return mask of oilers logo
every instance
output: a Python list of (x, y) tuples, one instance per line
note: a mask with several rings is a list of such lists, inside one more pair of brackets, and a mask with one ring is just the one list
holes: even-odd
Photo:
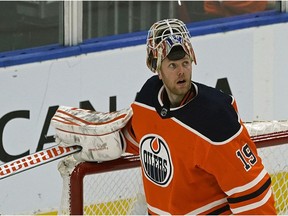
[(168, 186), (173, 176), (173, 167), (168, 146), (163, 138), (154, 134), (150, 134), (143, 137), (140, 142), (140, 150), (141, 152), (140, 157), (142, 164), (143, 170), (145, 175), (149, 180), (158, 185), (164, 187)]

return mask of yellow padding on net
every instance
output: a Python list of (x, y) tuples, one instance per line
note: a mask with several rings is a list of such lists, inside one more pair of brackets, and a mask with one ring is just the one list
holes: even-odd
[[(86, 205), (84, 208), (84, 214), (87, 215), (127, 215), (131, 209), (131, 207), (135, 202), (136, 198), (129, 198), (127, 199), (122, 199), (114, 201), (96, 204)], [(275, 206), (278, 214), (287, 214), (288, 210), (288, 172), (280, 172), (276, 174), (270, 174), (272, 182), (273, 191), (275, 199)], [(40, 213), (36, 215), (57, 215), (57, 212), (51, 212), (47, 213)]]
[(283, 214), (288, 212), (288, 172), (280, 172), (276, 174), (271, 174), (272, 185), (274, 194), (275, 202), (276, 200), (275, 206), (278, 214)]
[(134, 199), (130, 198), (131, 199), (123, 199), (109, 202), (96, 204), (89, 205), (84, 207), (85, 216), (86, 215), (127, 215), (128, 212), (131, 208), (132, 203), (136, 202), (135, 201), (135, 197)]

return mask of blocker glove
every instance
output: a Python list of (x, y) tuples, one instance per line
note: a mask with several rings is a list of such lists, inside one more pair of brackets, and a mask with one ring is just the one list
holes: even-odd
[(82, 150), (78, 153), (74, 154), (75, 159), (79, 161), (107, 161), (119, 158), (122, 154), (123, 150), (126, 145), (125, 140), (120, 130), (127, 124), (132, 115), (132, 109), (130, 108), (124, 109), (116, 112), (106, 113), (87, 110), (64, 106), (60, 106), (51, 120), (51, 124), (55, 129), (55, 140), (57, 144), (64, 147), (77, 145), (82, 147)]

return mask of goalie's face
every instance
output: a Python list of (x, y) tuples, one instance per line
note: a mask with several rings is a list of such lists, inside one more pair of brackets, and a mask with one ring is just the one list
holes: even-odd
[(172, 105), (177, 106), (179, 105), (186, 93), (190, 90), (191, 86), (192, 68), (192, 62), (190, 57), (186, 54), (182, 59), (176, 60), (169, 60), (169, 58), (165, 58), (162, 62), (161, 66), (161, 70), (159, 72), (159, 78), (162, 80), (166, 90), (169, 98)]

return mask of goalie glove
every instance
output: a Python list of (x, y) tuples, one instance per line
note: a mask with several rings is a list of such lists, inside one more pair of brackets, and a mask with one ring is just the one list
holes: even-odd
[(98, 112), (76, 108), (60, 106), (51, 120), (51, 124), (55, 129), (55, 139), (56, 143), (64, 147), (77, 145), (82, 147), (82, 150), (78, 153), (74, 155), (75, 159), (79, 161), (107, 161), (119, 158), (123, 152), (126, 145), (125, 140), (120, 130), (125, 126), (132, 116), (132, 109), (130, 108), (121, 110), (116, 112), (106, 113)]

